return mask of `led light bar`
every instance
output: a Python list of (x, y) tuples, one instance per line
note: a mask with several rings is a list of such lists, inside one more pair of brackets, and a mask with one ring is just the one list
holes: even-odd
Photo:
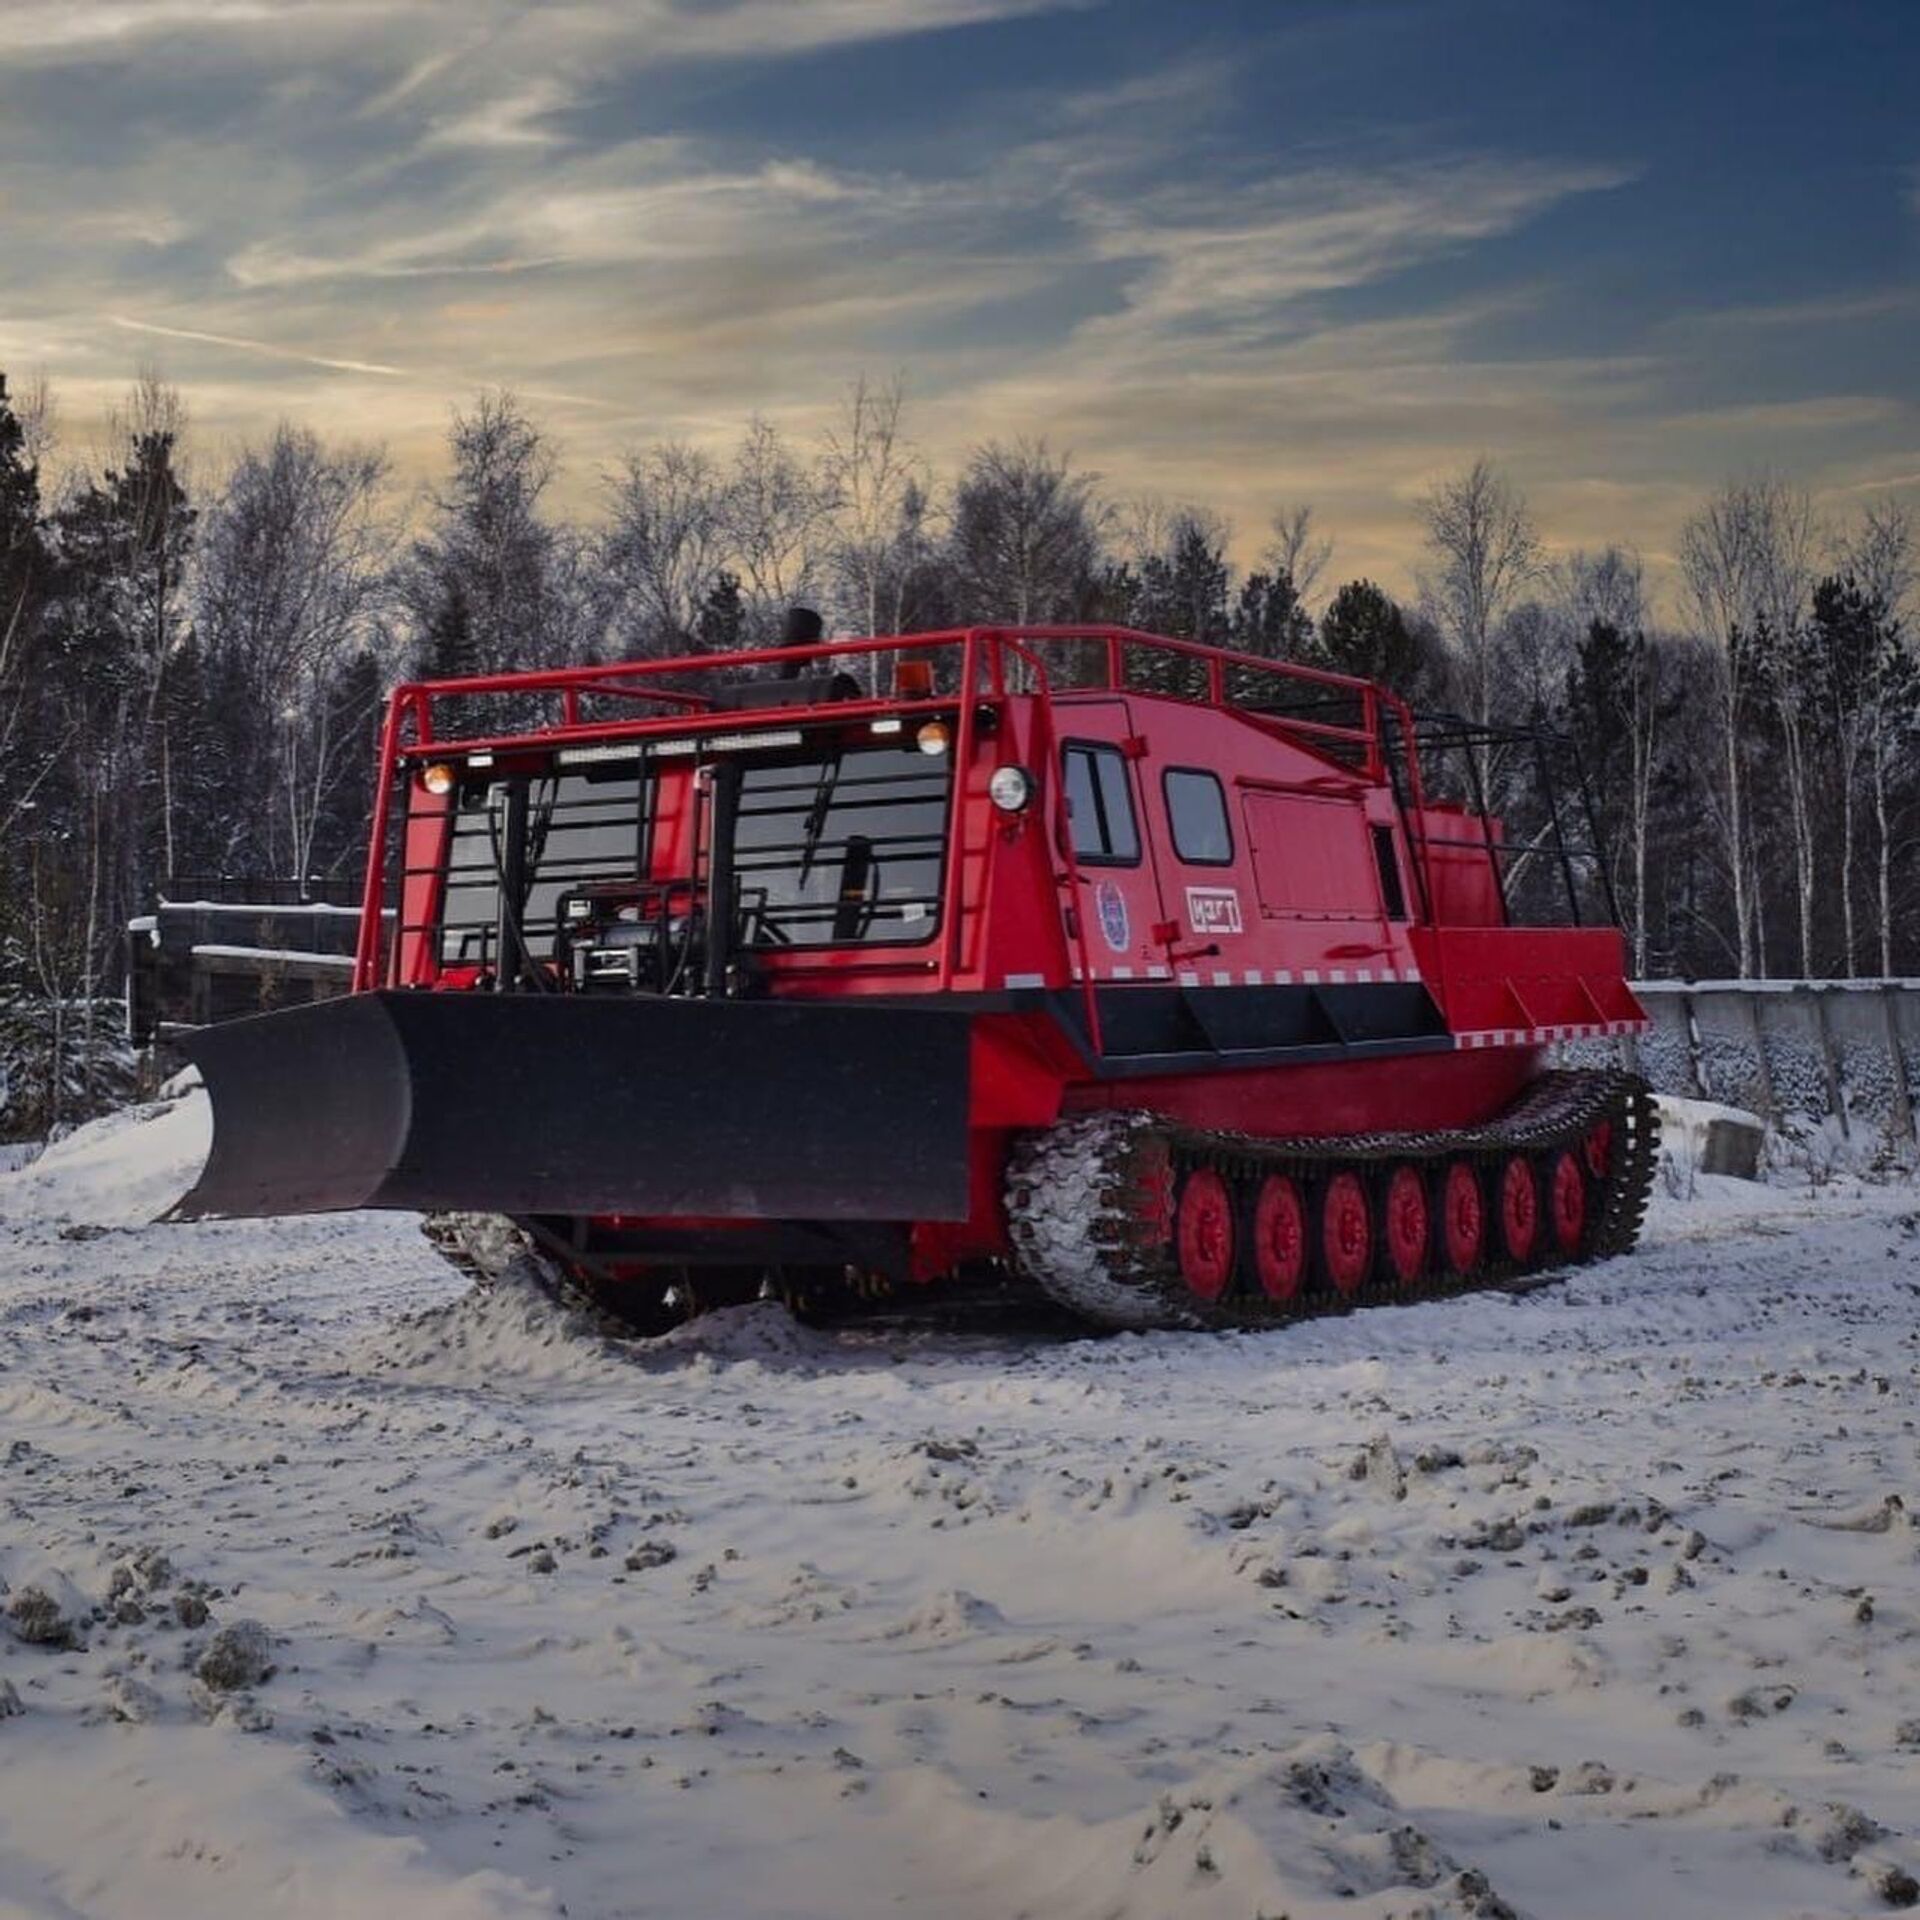
[(702, 753), (789, 747), (800, 745), (804, 736), (798, 729), (755, 732), (738, 732), (652, 742), (652, 752), (659, 756), (690, 756)]
[(643, 750), (643, 742), (629, 741), (558, 749), (556, 753), (556, 764), (563, 766), (598, 764), (638, 758)]
[(754, 732), (738, 732), (648, 741), (632, 740), (562, 748), (556, 750), (556, 763), (561, 766), (600, 764), (636, 759), (647, 751), (657, 757), (686, 757), (704, 753), (793, 747), (801, 744), (804, 735), (797, 728)]

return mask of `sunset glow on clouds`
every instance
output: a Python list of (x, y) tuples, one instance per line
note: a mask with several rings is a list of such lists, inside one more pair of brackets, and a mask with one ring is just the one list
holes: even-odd
[(915, 434), (937, 461), (981, 437), (1044, 433), (1125, 490), (1194, 498), (1232, 514), (1250, 547), (1274, 502), (1312, 500), (1340, 542), (1339, 567), (1405, 582), (1415, 538), (1411, 504), (1435, 475), (1485, 449), (1510, 466), (1557, 544), (1633, 539), (1657, 558), (1690, 501), (1727, 472), (1771, 465), (1833, 496), (1920, 487), (1920, 139), (1908, 111), (1920, 73), (1920, 10), (1910, 6), (1480, 0), (1420, 4), (1214, 0), (585, 0), (13, 0), (0, 14), (0, 369), (50, 376), (69, 424), (89, 422), (148, 359), (184, 388), (200, 435), (215, 447), (288, 414), (325, 432), (386, 440), (403, 471), (430, 470), (449, 411), (482, 385), (510, 385), (561, 439), (577, 504), (621, 445), (668, 435), (730, 440), (754, 410), (806, 432), (858, 372), (907, 375)]

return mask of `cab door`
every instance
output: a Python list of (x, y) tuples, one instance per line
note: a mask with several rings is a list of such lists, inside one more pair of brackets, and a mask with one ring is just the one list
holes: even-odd
[(1079, 873), (1077, 908), (1084, 928), (1088, 963), (1095, 981), (1167, 980), (1166, 913), (1141, 777), (1142, 751), (1128, 701), (1116, 697), (1063, 703), (1057, 708), (1062, 773), (1074, 861)]

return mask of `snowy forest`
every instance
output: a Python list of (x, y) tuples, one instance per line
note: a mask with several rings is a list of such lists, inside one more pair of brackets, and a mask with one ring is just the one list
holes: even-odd
[(292, 424), (233, 449), (200, 444), (180, 392), (151, 372), (138, 377), (90, 458), (67, 444), (56, 394), (38, 381), (0, 395), (0, 1009), (59, 1008), (83, 1059), (117, 1026), (123, 927), (166, 887), (246, 877), (350, 889), (361, 864), (376, 722), (385, 689), (403, 677), (737, 648), (775, 640), (789, 605), (819, 606), (832, 633), (904, 632), (972, 622), (1108, 621), (1380, 678), (1423, 707), (1565, 732), (1585, 763), (1637, 976), (1887, 975), (1920, 971), (1920, 902), (1912, 855), (1920, 823), (1920, 680), (1910, 648), (1917, 554), (1910, 511), (1884, 498), (1829, 516), (1789, 477), (1741, 476), (1698, 503), (1657, 565), (1626, 549), (1552, 550), (1521, 493), (1491, 458), (1437, 481), (1419, 499), (1418, 591), (1401, 602), (1367, 579), (1340, 579), (1337, 528), (1322, 528), (1310, 502), (1277, 502), (1257, 561), (1237, 569), (1237, 531), (1203, 505), (1122, 496), (1041, 439), (986, 438), (943, 474), (919, 453), (903, 384), (856, 382), (816, 444), (799, 444), (756, 417), (722, 453), (671, 440), (636, 446), (604, 476), (591, 520), (569, 519), (552, 504), (562, 449), (513, 395), (486, 392), (451, 419), (441, 477), (426, 487), (403, 486), (380, 447), (334, 443)]

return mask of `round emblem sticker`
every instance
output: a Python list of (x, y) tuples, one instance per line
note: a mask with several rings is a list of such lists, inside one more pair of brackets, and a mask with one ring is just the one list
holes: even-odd
[(1130, 926), (1126, 902), (1119, 888), (1111, 880), (1102, 880), (1095, 889), (1095, 902), (1102, 933), (1109, 948), (1116, 954), (1126, 953), (1130, 947)]

